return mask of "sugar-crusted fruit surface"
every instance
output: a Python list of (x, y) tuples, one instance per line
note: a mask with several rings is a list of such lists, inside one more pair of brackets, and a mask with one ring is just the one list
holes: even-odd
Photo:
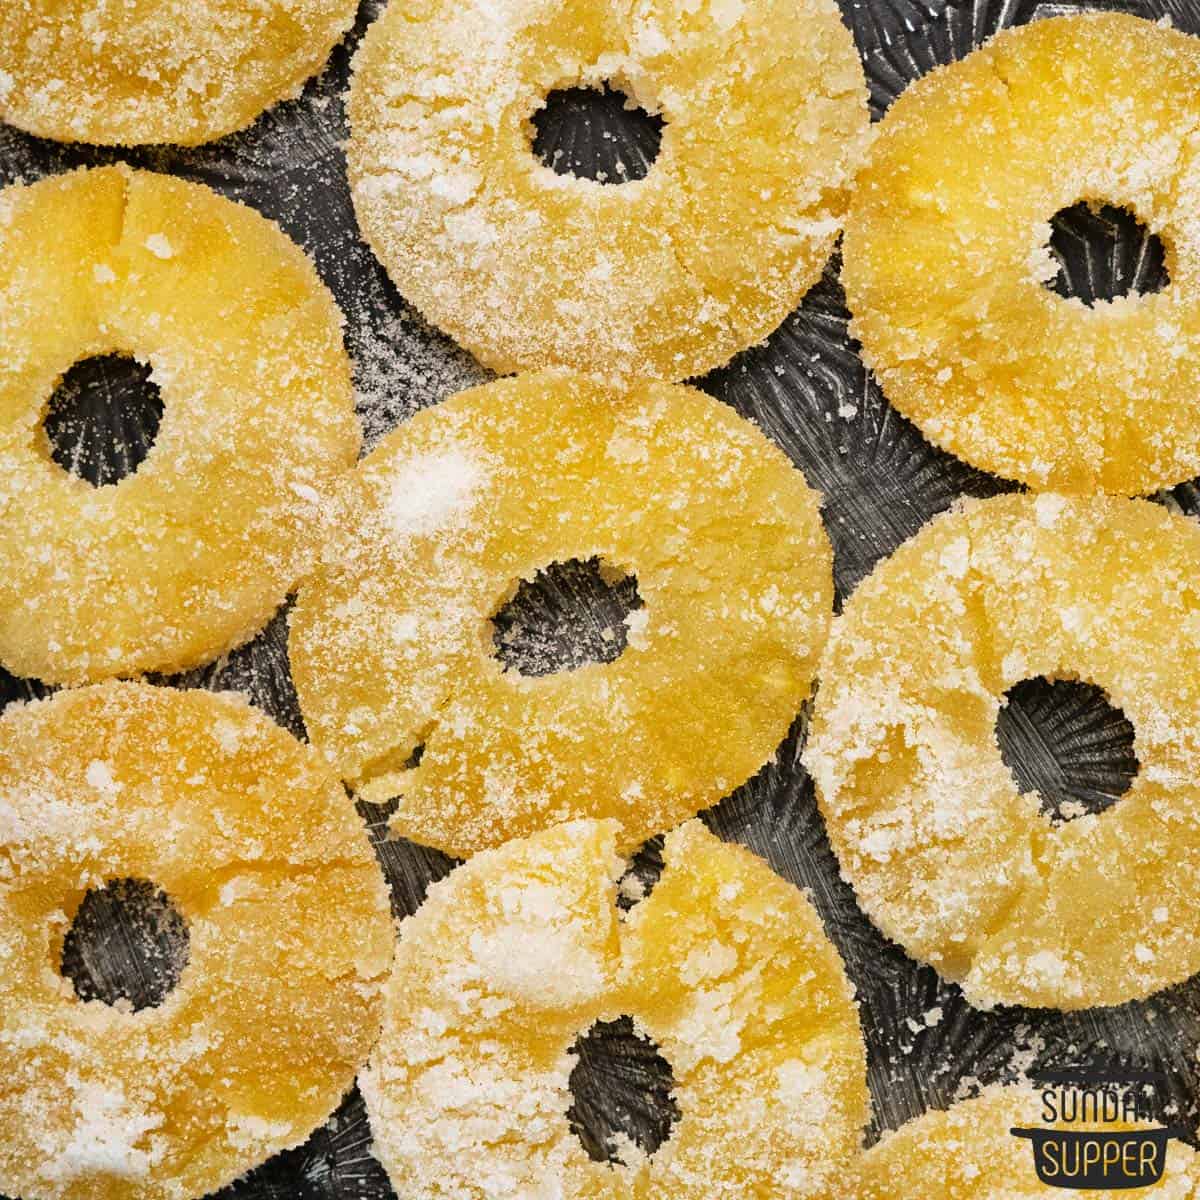
[[(948, 1110), (930, 1111), (887, 1135), (861, 1158), (846, 1194), (857, 1200), (1061, 1200), (1064, 1190), (1038, 1181), (1030, 1142), (1011, 1135), (1011, 1128), (1135, 1128), (1131, 1124), (1091, 1125), (1044, 1124), (1040, 1093), (1028, 1086), (993, 1086), (971, 1099), (954, 1104)], [(1190, 1200), (1200, 1192), (1200, 1160), (1190, 1147), (1174, 1139), (1168, 1143), (1162, 1181), (1155, 1186), (1119, 1190), (1076, 1189), (1066, 1193), (1084, 1200), (1110, 1200), (1114, 1196), (1167, 1200)]]
[(41, 137), (109, 145), (167, 143), (194, 145), (240, 130), (274, 102), (298, 94), (305, 81), (323, 66), (331, 50), (353, 22), (358, 5), (352, 0), (204, 0), (5, 0), (0, 7), (0, 118)]
[[(649, 896), (623, 917), (616, 908), (616, 881), (623, 871), (615, 822), (577, 821), (481, 854), (430, 890), (425, 906), (402, 925), (396, 966), (387, 987), (383, 1036), (361, 1081), (379, 1154), (399, 1196), (446, 1200), (528, 1200), (531, 1196), (632, 1200), (736, 1200), (767, 1194), (790, 1200), (836, 1194), (868, 1114), (864, 1052), (855, 1003), (840, 960), (807, 898), (744, 849), (723, 844), (694, 821), (667, 837), (664, 874)], [(656, 1043), (672, 1068), (680, 1121), (652, 1157), (622, 1138), (614, 1164), (592, 1162), (567, 1122), (572, 1043), (595, 1022), (625, 1015)]]
[[(321, 535), (324, 506), (336, 479), (353, 466), (360, 440), (339, 311), (302, 251), (265, 218), (198, 185), (123, 167), (79, 172), (0, 192), (0, 582), (0, 662), (15, 674), (62, 684), (195, 666), (233, 648), (261, 628), (309, 566)], [(98, 489), (54, 462), (42, 421), (57, 380), (78, 360), (112, 353), (126, 354), (150, 365), (165, 406), (156, 441), (134, 475)]]
[[(0, 1118), (0, 1193), (46, 1200), (184, 1200), (210, 1193), (277, 1151), (300, 1143), (337, 1106), (378, 1034), (382, 986), (392, 958), (393, 930), (386, 891), (364, 831), (338, 780), (316, 755), (236, 696), (111, 682), (8, 710), (0, 722)], [(123, 878), (143, 879), (165, 890), (187, 923), (191, 947), (182, 977), (160, 1006), (133, 1012), (78, 998), (59, 970), (64, 934), (86, 890)]]
[[(546, 374), (510, 379), (475, 389), (416, 415), (365, 458), (348, 486), (337, 522), (344, 535), (332, 542), (292, 612), (289, 653), (308, 734), (365, 799), (399, 799), (393, 829), (459, 857), (573, 816), (618, 817), (629, 848), (716, 802), (751, 776), (776, 749), (809, 693), (832, 606), (831, 554), (815, 494), (778, 448), (729, 408), (692, 389), (646, 382), (620, 394), (571, 376)], [(534, 678), (503, 668), (494, 651), (491, 620), (519, 584), (550, 563), (591, 558), (634, 576), (645, 606), (626, 618), (628, 645), (617, 660)]]
[[(356, 208), (364, 233), (402, 293), (430, 319), (500, 373), (563, 366), (608, 379), (644, 376), (674, 380), (700, 375), (770, 334), (816, 280), (833, 247), (868, 134), (866, 88), (855, 46), (831, 0), (802, 0), (785, 6), (686, 0), (511, 0), (501, 5), (473, 6), (450, 0), (394, 1), (369, 31), (356, 57), (350, 99), (349, 171)], [(646, 178), (616, 186), (556, 173), (533, 156), (531, 119), (553, 89), (600, 85), (609, 80), (666, 123), (660, 154)]]
[[(1200, 971), (1200, 952), (1190, 916), (1200, 899), (1200, 839), (1195, 835), (1200, 759), (1200, 527), (1145, 500), (1008, 495), (967, 506), (933, 521), (859, 586), (836, 623), (820, 668), (820, 691), (805, 755), (835, 852), (864, 909), (888, 936), (962, 986), (974, 1005), (1013, 1004), (1067, 1008), (1115, 1004), (1152, 993)], [(1020, 681), (1040, 677), (1083, 680), (1103, 689), (1133, 725), (1139, 770), (1128, 792), (1107, 810), (1053, 825), (1033, 792), (1021, 794), (1000, 754), (994, 726), (1007, 690)]]
[[(888, 398), (935, 442), (979, 467), (1050, 491), (1143, 494), (1200, 474), (1200, 145), (1193, 136), (1195, 95), (1200, 88), (1200, 40), (1162, 25), (1115, 13), (1088, 13), (1043, 20), (1002, 33), (963, 60), (930, 73), (903, 93), (881, 124), (846, 222), (843, 276), (856, 335)], [(1127, 207), (1164, 243), (1170, 284), (1161, 292), (1086, 305), (1043, 287), (1058, 271), (1048, 248), (1051, 217), (1081, 201)]]

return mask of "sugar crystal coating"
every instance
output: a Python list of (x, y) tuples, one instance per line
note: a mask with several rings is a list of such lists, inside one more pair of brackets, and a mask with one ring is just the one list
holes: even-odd
[[(1084, 13), (1047, 19), (1001, 33), (963, 60), (932, 72), (903, 92), (881, 124), (846, 222), (843, 278), (864, 356), (891, 401), (937, 444), (981, 468), (1046, 491), (1144, 494), (1200, 474), (1200, 149), (1193, 109), (1200, 86), (1200, 40), (1160, 24), (1117, 13)], [(1162, 292), (1087, 305), (1046, 289), (1057, 269), (1048, 249), (1051, 217), (1081, 201), (1127, 207), (1163, 242), (1170, 283)]]
[[(749, 778), (777, 748), (808, 695), (832, 606), (831, 554), (815, 494), (779, 449), (728, 407), (692, 389), (649, 382), (618, 393), (569, 375), (523, 376), (474, 389), (418, 414), (363, 460), (344, 493), (337, 536), (300, 592), (291, 617), (289, 657), (309, 735), (364, 799), (398, 799), (394, 830), (459, 856), (574, 816), (615, 816), (631, 846), (714, 803)], [(593, 559), (635, 577), (644, 605), (627, 618), (627, 647), (617, 660), (535, 678), (505, 669), (494, 652), (491, 620), (519, 584), (553, 562)]]
[[(865, 82), (853, 41), (831, 0), (798, 0), (785, 6), (722, 0), (504, 0), (488, 4), (441, 0), (394, 0), (369, 31), (357, 55), (350, 97), (349, 169), (355, 205), (365, 235), (403, 294), (434, 323), (500, 373), (563, 366), (608, 379), (642, 376), (677, 380), (701, 374), (769, 335), (816, 280), (835, 241), (868, 133)], [(554, 173), (533, 155), (531, 118), (554, 89), (610, 81), (667, 122), (658, 158), (646, 178), (617, 186)]]
[[(110, 682), (8, 710), (0, 721), (0, 1081), (0, 1193), (44, 1200), (188, 1200), (218, 1189), (270, 1155), (302, 1142), (338, 1104), (378, 1034), (382, 986), (392, 958), (393, 929), (385, 887), (361, 824), (337, 779), (315, 754), (235, 695)], [(63, 938), (86, 891), (123, 878), (143, 879), (165, 890), (188, 925), (191, 952), (180, 979), (159, 1006), (135, 1012), (79, 999), (59, 970)]]
[(356, 0), (6, 0), (0, 6), (0, 118), (41, 137), (109, 145), (198, 144), (243, 128), (274, 102), (297, 95), (306, 80), (323, 66), (331, 50), (354, 21)]
[[(400, 1196), (441, 1200), (603, 1200), (739, 1200), (760, 1194), (796, 1200), (837, 1194), (849, 1158), (858, 1149), (868, 1110), (864, 1051), (852, 989), (815, 911), (803, 895), (743, 848), (723, 844), (694, 820), (667, 837), (664, 874), (650, 895), (624, 917), (616, 909), (616, 884), (622, 870), (615, 821), (577, 821), (480, 854), (432, 889), (419, 913), (402, 924), (396, 966), (387, 987), (383, 1036), (361, 1081), (378, 1155)], [(594, 1023), (626, 1015), (653, 1040), (672, 1067), (680, 1121), (652, 1157), (623, 1141), (617, 1164), (592, 1162), (567, 1122), (572, 1043)]]
[[(1200, 759), (1200, 526), (1147, 501), (1045, 494), (1006, 496), (967, 505), (930, 523), (858, 587), (836, 623), (820, 667), (820, 689), (805, 753), (834, 850), (865, 911), (887, 935), (961, 985), (974, 1005), (1012, 1004), (1074, 1009), (1138, 999), (1200, 971), (1200, 948), (1192, 918), (1200, 897), (1200, 848), (1194, 812)], [(995, 722), (1006, 693), (1016, 682), (1039, 677), (1082, 680), (1103, 689), (1133, 725), (1139, 770), (1128, 792), (1108, 809), (1056, 825), (1042, 812), (1037, 793), (1020, 793), (996, 743)]]
[[(197, 666), (242, 643), (263, 626), (310, 564), (323, 531), (324, 507), (335, 481), (353, 465), (360, 439), (338, 309), (303, 252), (271, 222), (197, 184), (116, 167), (72, 173), (0, 192), (0, 636), (0, 663), (16, 674), (64, 684)], [(122, 353), (149, 364), (165, 405), (156, 440), (135, 474), (99, 489), (64, 470), (52, 458), (42, 420), (57, 380), (79, 359)]]

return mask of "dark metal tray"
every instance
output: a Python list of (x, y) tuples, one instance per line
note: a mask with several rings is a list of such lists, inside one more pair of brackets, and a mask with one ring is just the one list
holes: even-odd
[[(830, 853), (809, 780), (797, 760), (806, 724), (801, 716), (771, 765), (704, 817), (721, 836), (743, 842), (812, 895), (860, 993), (875, 1115), (868, 1141), (933, 1106), (944, 1106), (979, 1083), (1100, 1059), (1166, 1074), (1164, 1116), (1194, 1129), (1200, 1116), (1200, 982), (1195, 980), (1142, 1003), (1075, 1014), (1008, 1009), (982, 1014), (966, 1005), (960, 992), (881, 937), (860, 912)], [(74, 167), (119, 159), (201, 181), (271, 216), (308, 250), (347, 316), (346, 343), (355, 363), (358, 406), (369, 444), (413, 412), (487, 376), (471, 358), (425, 324), (400, 298), (358, 235), (346, 183), (342, 148), (347, 132), (342, 102), (350, 53), (381, 4), (365, 0), (355, 31), (300, 98), (269, 111), (246, 132), (195, 150), (111, 151), (53, 145), (0, 126), (0, 182), (26, 181)], [(767, 342), (697, 383), (763, 426), (825, 496), (825, 522), (835, 548), (838, 604), (877, 562), (960, 495), (986, 496), (1012, 487), (935, 450), (885, 402), (849, 338), (836, 257), (802, 305)], [(1126, 727), (1087, 691), (1061, 684), (1027, 689), (1013, 701), (1001, 744), (1018, 777), (1048, 797), (1097, 803), (1122, 791), (1130, 769)], [(966, 52), (998, 28), (1071, 8), (1019, 0), (954, 4), (891, 0), (841, 0), (864, 60), (876, 119), (911, 79)], [(355, 1092), (301, 1149), (279, 1155), (228, 1190), (236, 1197), (385, 1197), (391, 1189), (369, 1152), (370, 1135), (361, 1101)], [(594, 1147), (614, 1125), (646, 1142), (663, 1125), (666, 1106), (661, 1063), (615, 1029), (589, 1047), (576, 1078), (574, 1119)], [(1059, 220), (1054, 245), (1064, 269), (1057, 286), (1083, 297), (1132, 283), (1152, 286), (1157, 264), (1138, 229), (1117, 214), (1080, 211)], [(564, 662), (622, 612), (620, 596), (598, 595), (585, 573), (567, 571), (520, 592), (518, 624), (538, 631), (531, 654), (554, 646)], [(539, 149), (587, 171), (645, 158), (644, 132), (630, 129), (621, 110), (594, 93), (594, 103), (578, 96), (540, 121)], [(286, 659), (286, 614), (281, 612), (254, 642), (204, 670), (167, 682), (243, 691), (287, 728), (304, 735)], [(99, 992), (142, 960), (133, 946), (148, 934), (134, 919), (111, 908), (96, 911), (88, 947), (71, 969)], [(384, 810), (363, 808), (399, 914), (415, 911), (428, 884), (453, 866), (443, 855), (409, 844), (383, 841)], [(113, 439), (111, 409), (84, 399), (80, 414), (55, 431), (55, 444), (89, 470), (102, 470), (100, 445)], [(89, 383), (131, 396), (116, 433), (131, 446), (146, 438), (135, 390), (126, 377), (101, 370)], [(1200, 5), (1184, 0), (1114, 6), (1200, 33)], [(0, 673), (0, 705), (44, 690)], [(1160, 499), (1200, 515), (1200, 489), (1192, 482)], [(653, 842), (636, 858), (635, 870), (650, 879), (657, 863)]]

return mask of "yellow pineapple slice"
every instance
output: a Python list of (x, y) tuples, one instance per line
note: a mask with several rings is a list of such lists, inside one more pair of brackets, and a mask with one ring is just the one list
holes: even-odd
[[(356, 57), (348, 110), (351, 126), (348, 166), (356, 210), (365, 235), (402, 293), (433, 322), (501, 374), (563, 366), (612, 381), (647, 376), (672, 381), (700, 375), (771, 334), (818, 278), (832, 250), (869, 134), (865, 81), (853, 41), (831, 0), (798, 0), (785, 6), (698, 0), (564, 0), (549, 7), (518, 3), (506, 6), (500, 45), (495, 12), (455, 0), (396, 0), (371, 27)], [(644, 179), (603, 182), (558, 174), (533, 155), (531, 120), (553, 90), (609, 83), (666, 122), (659, 155)]]
[(276, 101), (298, 95), (306, 80), (321, 69), (331, 50), (352, 24), (358, 7), (352, 0), (157, 0), (5, 0), (0, 7), (0, 119), (42, 137), (110, 145), (174, 144), (195, 145), (241, 129)]
[[(932, 522), (861, 584), (836, 624), (820, 670), (820, 690), (806, 755), (835, 852), (864, 909), (886, 934), (963, 987), (974, 1005), (1010, 1004), (1070, 1008), (1122, 1003), (1187, 978), (1200, 969), (1200, 949), (1189, 918), (1200, 898), (1200, 844), (1192, 813), (1200, 767), (1200, 527), (1145, 500), (1008, 495), (967, 505)], [(1038, 676), (1081, 680), (1103, 689), (1133, 725), (1139, 772), (1127, 793), (1107, 810), (1055, 824), (1041, 811), (1037, 794), (1020, 793), (999, 752), (994, 723), (1009, 688)]]
[[(856, 335), (888, 398), (935, 443), (984, 469), (1049, 491), (1143, 494), (1200, 474), (1200, 239), (1192, 200), (1200, 180), (1200, 150), (1192, 134), (1195, 97), (1200, 88), (1200, 40), (1157, 23), (1122, 14), (1097, 12), (1055, 17), (1004, 31), (966, 58), (928, 74), (902, 93), (881, 124), (846, 222), (843, 277)], [(1164, 243), (1170, 285), (1162, 292), (1087, 305), (1044, 288), (1058, 270), (1047, 248), (1052, 216), (1082, 201), (1127, 207)]]
[[(574, 816), (617, 817), (628, 849), (714, 803), (749, 778), (775, 750), (809, 693), (832, 602), (831, 554), (814, 493), (779, 449), (727, 407), (692, 389), (647, 382), (618, 393), (572, 376), (545, 374), (496, 382), (419, 413), (364, 459), (347, 490), (339, 540), (328, 547), (319, 570), (302, 588), (292, 617), (289, 652), (309, 735), (365, 799), (399, 798), (393, 829), (459, 857)], [(556, 562), (597, 557), (608, 568), (634, 575), (644, 606), (626, 618), (627, 646), (616, 660), (534, 678), (503, 668), (494, 651), (490, 621), (523, 579)], [(419, 765), (404, 766), (421, 745)]]
[[(431, 890), (423, 908), (402, 925), (397, 962), (386, 993), (384, 1033), (362, 1080), (376, 1147), (399, 1195), (442, 1200), (520, 1200), (551, 1195), (566, 1200), (737, 1200), (767, 1194), (802, 1198), (835, 1195), (868, 1116), (865, 1059), (853, 994), (836, 951), (806, 897), (744, 849), (723, 844), (694, 821), (667, 837), (663, 878), (625, 918), (616, 909), (616, 881), (623, 870), (615, 821), (576, 821), (480, 854)], [(590, 1160), (567, 1121), (573, 1041), (593, 1024), (624, 1015), (657, 1043), (673, 1070), (680, 1119), (671, 1137), (651, 1156), (627, 1142), (612, 1165)]]
[[(310, 566), (323, 531), (324, 506), (336, 480), (354, 464), (360, 439), (337, 307), (302, 251), (271, 222), (197, 184), (115, 167), (67, 174), (0, 193), (0, 557), (0, 663), (18, 675), (71, 684), (148, 671), (177, 671), (209, 661), (257, 633)], [(122, 353), (149, 365), (165, 406), (156, 439), (138, 470), (114, 484), (96, 487), (55, 463), (41, 422), (58, 378), (80, 359)]]
[[(208, 1194), (271, 1155), (302, 1142), (340, 1102), (378, 1034), (382, 987), (392, 957), (393, 935), (387, 893), (360, 821), (338, 782), (318, 756), (236, 696), (112, 682), (8, 710), (0, 721), (0, 1119), (0, 1193), (51, 1200), (183, 1200)], [(123, 878), (143, 880), (163, 889), (187, 924), (189, 943), (182, 976), (160, 1005), (135, 1011), (79, 998), (60, 971), (64, 934), (86, 891)]]

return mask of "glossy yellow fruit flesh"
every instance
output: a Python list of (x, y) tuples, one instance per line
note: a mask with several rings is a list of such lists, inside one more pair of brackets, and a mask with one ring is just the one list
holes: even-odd
[[(647, 898), (622, 917), (615, 905), (615, 881), (622, 871), (614, 822), (579, 821), (480, 854), (432, 889), (423, 908), (402, 926), (397, 965), (387, 991), (384, 1034), (362, 1081), (378, 1153), (399, 1195), (442, 1200), (525, 1200), (532, 1196), (625, 1200), (743, 1200), (749, 1196), (825, 1197), (837, 1193), (867, 1117), (865, 1059), (852, 990), (816, 913), (802, 894), (746, 851), (720, 842), (694, 821), (667, 837), (664, 875)], [(592, 1162), (567, 1122), (572, 1043), (593, 1024), (625, 1015), (656, 1043), (672, 1068), (680, 1121), (652, 1157), (622, 1138), (618, 1164)]]
[[(933, 441), (976, 466), (1048, 491), (1144, 494), (1200, 474), (1200, 219), (1193, 201), (1200, 183), (1200, 154), (1193, 134), (1195, 97), (1200, 88), (1200, 40), (1160, 24), (1117, 13), (1085, 13), (1042, 20), (1001, 33), (963, 60), (930, 73), (903, 93), (882, 122), (846, 223), (843, 278), (863, 353), (889, 399)], [(1087, 305), (1046, 290), (1058, 269), (1048, 250), (1051, 217), (1081, 201), (1126, 207), (1163, 241), (1170, 284), (1161, 292)]]
[[(347, 491), (337, 538), (297, 597), (288, 650), (309, 735), (365, 799), (399, 798), (393, 829), (459, 857), (574, 816), (617, 817), (629, 848), (720, 800), (758, 770), (778, 746), (809, 693), (832, 606), (831, 554), (815, 495), (779, 449), (731, 409), (692, 389), (646, 382), (617, 393), (571, 376), (522, 376), (466, 392), (411, 419), (363, 460)], [(617, 573), (634, 574), (644, 606), (626, 620), (627, 647), (617, 660), (533, 678), (503, 668), (494, 651), (491, 620), (519, 584), (552, 563), (596, 557)]]
[[(112, 682), (8, 710), (0, 721), (0, 1124), (0, 1192), (48, 1200), (183, 1200), (209, 1194), (274, 1153), (302, 1142), (339, 1104), (378, 1034), (382, 985), (393, 954), (393, 930), (386, 891), (361, 823), (337, 781), (316, 755), (238, 697)], [(130, 877), (163, 888), (188, 926), (188, 960), (178, 983), (159, 1006), (134, 1011), (78, 998), (60, 971), (63, 938), (87, 890)]]
[(297, 95), (306, 80), (321, 69), (331, 50), (353, 22), (357, 7), (353, 0), (97, 0), (5, 0), (0, 7), (0, 118), (41, 137), (109, 145), (199, 144), (243, 128), (274, 102)]
[[(795, 0), (785, 6), (686, 0), (522, 0), (498, 10), (446, 0), (395, 1), (370, 29), (357, 56), (348, 107), (352, 133), (347, 159), (356, 210), (365, 235), (402, 293), (432, 321), (500, 373), (565, 367), (610, 380), (650, 377), (677, 380), (698, 376), (772, 333), (817, 279), (834, 245), (868, 135), (866, 88), (852, 38), (830, 0)], [(617, 185), (557, 174), (534, 157), (531, 119), (554, 89), (601, 85), (607, 80), (666, 122), (659, 156), (644, 179)]]
[[(1200, 840), (1195, 836), (1200, 770), (1200, 526), (1149, 501), (1079, 497), (1010, 495), (966, 506), (931, 523), (859, 585), (836, 625), (820, 669), (820, 688), (806, 755), (835, 852), (864, 909), (884, 932), (963, 987), (972, 1003), (1081, 1008), (1141, 998), (1200, 970), (1200, 950), (1190, 917), (1200, 899)], [(1000, 754), (994, 726), (1007, 691), (1022, 680), (1041, 677), (1082, 680), (1102, 689), (1133, 725), (1139, 771), (1127, 793), (1106, 810), (1053, 824), (1033, 792), (1021, 793)]]
[[(324, 507), (336, 482), (353, 464), (360, 441), (338, 309), (303, 252), (269, 221), (197, 184), (116, 167), (72, 173), (0, 192), (0, 577), (0, 663), (16, 675), (72, 684), (151, 671), (177, 671), (211, 660), (257, 633), (310, 566), (323, 533)], [(42, 420), (58, 379), (80, 359), (124, 354), (149, 365), (164, 405), (155, 443), (136, 472), (109, 486), (95, 487), (54, 462)]]

